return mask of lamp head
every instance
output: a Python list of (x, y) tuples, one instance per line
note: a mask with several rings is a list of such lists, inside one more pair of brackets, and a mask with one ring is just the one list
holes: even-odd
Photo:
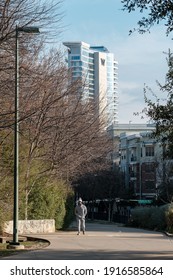
[(23, 27), (16, 27), (16, 29), (18, 32), (33, 33), (40, 33), (39, 28), (38, 27), (30, 26), (25, 26)]

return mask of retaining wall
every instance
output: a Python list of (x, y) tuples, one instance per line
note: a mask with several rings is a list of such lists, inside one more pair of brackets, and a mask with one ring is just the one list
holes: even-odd
[[(18, 233), (21, 234), (28, 234), (45, 233), (51, 233), (55, 232), (55, 220), (53, 219), (47, 219), (45, 220), (19, 220), (18, 223)], [(13, 232), (13, 221), (8, 221), (7, 223), (6, 221), (4, 228), (4, 232), (6, 232), (12, 234)]]

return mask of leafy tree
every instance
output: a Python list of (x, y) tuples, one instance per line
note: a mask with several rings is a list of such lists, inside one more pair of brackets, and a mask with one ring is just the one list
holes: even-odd
[[(168, 71), (166, 75), (165, 84), (161, 85), (158, 81), (157, 83), (160, 90), (163, 94), (163, 98), (162, 99), (158, 97), (152, 91), (149, 87), (145, 86), (144, 91), (146, 107), (142, 112), (148, 116), (151, 122), (155, 122), (155, 130), (152, 136), (157, 139), (161, 143), (163, 150), (163, 158), (159, 160), (162, 161), (161, 176), (162, 182), (159, 187), (159, 196), (162, 200), (170, 202), (172, 199), (173, 191), (171, 178), (172, 176), (172, 167), (168, 168), (169, 160), (173, 158), (173, 130), (172, 126), (173, 118), (173, 55), (169, 49), (167, 60), (168, 66)], [(159, 24), (162, 20), (167, 28), (166, 33), (168, 36), (173, 30), (173, 0), (122, 0), (123, 5), (123, 9), (129, 11), (127, 12), (132, 12), (138, 9), (145, 15), (142, 18), (138, 23), (138, 29), (139, 33), (143, 33), (150, 30), (150, 28), (155, 24)], [(148, 93), (151, 93), (155, 100), (148, 98)]]
[(109, 169), (100, 170), (99, 172), (95, 173), (90, 173), (86, 174), (79, 179), (79, 180), (75, 182), (74, 187), (77, 196), (82, 197), (82, 199), (88, 202), (91, 216), (92, 220), (94, 217), (94, 206), (96, 201), (100, 199), (99, 207), (102, 211), (106, 209), (108, 222), (109, 221), (111, 221), (113, 212), (112, 210), (115, 199), (120, 197), (122, 198), (125, 193), (125, 187), (123, 174), (119, 171), (119, 168), (117, 168), (113, 170)]
[(166, 75), (165, 84), (163, 85), (162, 86), (159, 82), (158, 85), (160, 90), (164, 95), (164, 99), (160, 99), (155, 94), (155, 99), (154, 101), (148, 98), (147, 95), (148, 92), (152, 93), (151, 89), (147, 87), (144, 89), (145, 99), (147, 106), (144, 111), (147, 116), (155, 123), (156, 127), (155, 131), (153, 132), (153, 136), (158, 138), (159, 141), (161, 141), (165, 148), (165, 153), (164, 155), (165, 159), (168, 155), (172, 157), (173, 147), (173, 131), (172, 127), (173, 115), (173, 55), (169, 51), (167, 60), (168, 66), (168, 71)]
[(150, 30), (150, 29), (154, 24), (158, 24), (162, 21), (164, 22), (167, 29), (166, 33), (167, 35), (171, 33), (173, 29), (173, 1), (171, 0), (120, 0), (123, 4), (123, 9), (129, 11), (127, 12), (132, 12), (136, 10), (138, 8), (141, 13), (145, 13), (141, 20), (138, 21), (138, 32), (143, 33)]
[(86, 173), (75, 182), (75, 189), (79, 196), (80, 196), (85, 200), (90, 201), (88, 200), (94, 201), (97, 199), (114, 199), (114, 198), (122, 196), (122, 195), (124, 191), (124, 181), (122, 173), (120, 172), (118, 168), (116, 170), (112, 170), (108, 169), (101, 170), (96, 173)]
[[(172, 201), (173, 190), (172, 185), (171, 176), (172, 178), (172, 165), (171, 161), (173, 157), (173, 129), (172, 125), (173, 119), (173, 54), (169, 51), (167, 59), (168, 67), (168, 72), (167, 72), (164, 85), (158, 84), (158, 86), (164, 98), (159, 98), (153, 93), (151, 89), (146, 86), (144, 90), (146, 107), (143, 111), (155, 125), (155, 129), (151, 135), (159, 142), (160, 142), (163, 150), (162, 158), (159, 159), (159, 163), (161, 166), (161, 170), (160, 174), (162, 174), (160, 177), (162, 181), (161, 185), (159, 187), (159, 195), (161, 199), (168, 202)], [(148, 97), (150, 93), (154, 99)]]
[(13, 190), (11, 187), (13, 184), (13, 156), (12, 158), (13, 152), (13, 140), (12, 135), (10, 130), (9, 129), (5, 131), (0, 131), (0, 228), (2, 228), (3, 224), (4, 221), (10, 219), (12, 216), (12, 208), (13, 194)]

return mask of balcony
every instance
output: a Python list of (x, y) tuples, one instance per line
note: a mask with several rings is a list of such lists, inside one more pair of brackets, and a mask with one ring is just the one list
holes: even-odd
[(132, 171), (131, 170), (130, 175), (131, 180), (132, 178), (136, 179), (137, 176), (137, 172)]
[(133, 162), (137, 161), (137, 157), (135, 156), (131, 156), (130, 161)]

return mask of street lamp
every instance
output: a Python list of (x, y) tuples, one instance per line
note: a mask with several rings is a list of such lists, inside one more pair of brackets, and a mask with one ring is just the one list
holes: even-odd
[(20, 247), (20, 243), (18, 241), (18, 198), (19, 178), (19, 43), (18, 36), (20, 32), (29, 33), (39, 33), (39, 28), (37, 27), (29, 27), (31, 26), (20, 27), (16, 26), (15, 35), (15, 42), (16, 40), (15, 49), (15, 112), (14, 133), (14, 200), (13, 221), (13, 242), (10, 243), (10, 245), (18, 247)]

